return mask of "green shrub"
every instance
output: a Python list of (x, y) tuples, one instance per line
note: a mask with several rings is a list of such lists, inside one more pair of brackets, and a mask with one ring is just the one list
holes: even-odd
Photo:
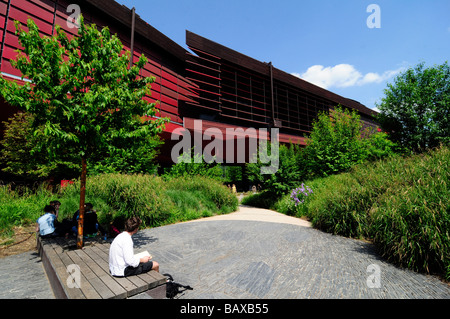
[(176, 179), (172, 179), (167, 182), (168, 189), (189, 191), (195, 193), (201, 193), (206, 202), (210, 202), (215, 204), (215, 209), (222, 213), (229, 213), (236, 210), (238, 205), (238, 200), (236, 196), (231, 193), (227, 187), (213, 179), (207, 177), (197, 176), (187, 176)]
[[(261, 174), (261, 167), (266, 167), (267, 164), (261, 164), (259, 157), (255, 163), (246, 164), (245, 172), (248, 179), (251, 183), (256, 184), (262, 183), (263, 184), (267, 194), (270, 198), (279, 197), (289, 192), (297, 184), (301, 177), (302, 168), (299, 165), (299, 157), (301, 153), (299, 145), (291, 143), (289, 146), (283, 144), (279, 145), (278, 156), (279, 157), (278, 170), (272, 174)], [(267, 144), (267, 149), (263, 153), (270, 152), (270, 144)]]
[(206, 163), (203, 155), (195, 154), (192, 148), (190, 153), (184, 153), (177, 158), (177, 163), (172, 166), (168, 169), (166, 169), (164, 176), (167, 179), (177, 177), (202, 176), (208, 177), (219, 181), (223, 181), (223, 171), (220, 165), (214, 162), (210, 163)]
[(307, 206), (307, 215), (311, 220), (314, 227), (321, 229), (325, 231), (349, 237), (363, 238), (366, 237), (366, 229), (367, 227), (364, 207), (371, 202), (368, 201), (366, 189), (359, 184), (349, 173), (343, 173), (338, 175), (329, 177), (326, 182), (326, 184), (320, 191), (315, 193), (313, 199)]
[(368, 239), (374, 242), (382, 255), (392, 262), (414, 270), (443, 275), (446, 279), (450, 279), (450, 201), (449, 197), (450, 173), (450, 151), (448, 147), (442, 147), (427, 153), (406, 158), (399, 156), (376, 162), (370, 165), (359, 165), (350, 172), (306, 182), (315, 192), (308, 201), (296, 207), (291, 204), (285, 196), (274, 205), (279, 211), (297, 216), (307, 216), (315, 227), (336, 234), (351, 237)]
[(401, 154), (406, 152), (406, 150), (390, 140), (388, 134), (384, 132), (378, 132), (374, 133), (368, 132), (369, 136), (363, 140), (364, 143), (365, 153), (364, 157), (370, 161), (377, 160), (394, 156), (397, 154)]
[(66, 151), (59, 153), (57, 158), (50, 159), (47, 148), (38, 147), (47, 144), (50, 137), (45, 137), (41, 134), (34, 134), (35, 129), (33, 126), (34, 116), (28, 113), (20, 112), (10, 118), (8, 122), (3, 122), (4, 128), (5, 129), (3, 138), (0, 142), (1, 146), (0, 151), (0, 161), (2, 170), (16, 176), (20, 176), (20, 180), (32, 181), (48, 179), (51, 176), (56, 179), (60, 178), (64, 179), (68, 176), (76, 176), (80, 170), (80, 164), (76, 158), (71, 152)]
[(271, 192), (265, 191), (263, 191), (258, 193), (249, 195), (244, 197), (241, 202), (242, 205), (246, 205), (265, 209), (273, 209), (279, 198), (279, 197), (275, 195)]
[[(159, 176), (137, 174), (133, 175), (117, 174), (106, 174), (87, 178), (86, 197), (86, 202), (93, 202), (94, 208), (103, 213), (112, 214), (118, 212), (123, 213), (127, 216), (135, 215), (141, 218), (143, 222), (143, 227), (153, 227), (162, 225), (169, 217), (171, 213), (175, 208), (174, 203), (164, 194), (164, 182)], [(79, 197), (79, 185), (76, 183), (65, 189), (63, 197)]]
[(289, 194), (283, 196), (274, 203), (272, 203), (271, 207), (266, 207), (268, 208), (272, 208), (272, 209), (284, 214), (291, 216), (299, 217), (303, 217), (297, 215), (298, 209), (299, 211), (299, 206), (295, 206), (295, 202), (294, 202)]
[(351, 112), (338, 106), (329, 114), (324, 112), (318, 115), (318, 119), (313, 122), (313, 128), (302, 155), (302, 161), (301, 165), (305, 167), (306, 176), (313, 177), (327, 176), (346, 171), (355, 165), (362, 162), (365, 158), (365, 153), (364, 142), (362, 136), (362, 123), (358, 114), (354, 110)]
[[(86, 202), (91, 202), (98, 213), (100, 223), (107, 224), (116, 219), (124, 219), (133, 215), (141, 218), (143, 222), (142, 227), (155, 227), (172, 223), (218, 214), (228, 213), (237, 210), (238, 200), (229, 190), (218, 181), (205, 177), (182, 177), (166, 180), (158, 176), (137, 174), (133, 175), (115, 174), (103, 174), (93, 177), (88, 177), (86, 191)], [(43, 209), (51, 200), (58, 199), (61, 203), (59, 220), (66, 218), (71, 219), (79, 204), (79, 181), (66, 187), (56, 194), (41, 186), (36, 192), (26, 189), (13, 191), (6, 186), (0, 186), (0, 235), (9, 236), (14, 225), (22, 225), (28, 223), (34, 223), (43, 213)]]

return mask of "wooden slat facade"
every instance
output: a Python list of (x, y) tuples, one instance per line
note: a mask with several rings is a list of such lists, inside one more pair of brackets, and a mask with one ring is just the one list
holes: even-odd
[(296, 137), (302, 137), (311, 131), (313, 122), (317, 117), (318, 113), (323, 111), (327, 112), (340, 104), (345, 108), (354, 109), (359, 113), (366, 125), (375, 125), (373, 117), (376, 113), (358, 102), (342, 97), (275, 68), (269, 63), (261, 62), (191, 32), (187, 31), (186, 36), (187, 45), (196, 55), (187, 54), (187, 77), (198, 85), (196, 103), (191, 103), (192, 106), (201, 109), (216, 121), (239, 125), (254, 127), (278, 127), (285, 136)]
[[(22, 49), (15, 33), (14, 20), (19, 21), (24, 27), (28, 18), (32, 18), (38, 26), (42, 36), (50, 36), (56, 33), (54, 26), (58, 25), (70, 35), (76, 36), (77, 29), (69, 27), (67, 21), (71, 13), (66, 11), (69, 4), (75, 3), (79, 5), (86, 23), (93, 23), (100, 27), (108, 26), (111, 32), (119, 37), (126, 51), (131, 49), (131, 31), (132, 11), (114, 1), (98, 1), (90, 0), (82, 1), (60, 0), (0, 0), (0, 26), (1, 52), (0, 56), (1, 72), (4, 77), (14, 80), (21, 76), (20, 72), (11, 66), (10, 61), (17, 56), (16, 49)], [(137, 62), (142, 53), (146, 56), (148, 61), (141, 73), (142, 76), (153, 76), (156, 80), (152, 85), (151, 94), (145, 97), (148, 102), (156, 103), (157, 111), (156, 117), (168, 117), (172, 123), (182, 126), (183, 120), (179, 112), (179, 107), (181, 103), (192, 101), (192, 96), (196, 96), (193, 90), (196, 85), (183, 76), (186, 50), (152, 27), (136, 15), (133, 50), (133, 62)], [(0, 106), (0, 121), (6, 121), (12, 112), (8, 112), (11, 107), (2, 102)]]
[[(133, 49), (133, 63), (143, 54), (149, 59), (141, 73), (142, 76), (155, 78), (151, 91), (144, 99), (157, 105), (157, 117), (168, 117), (170, 121), (162, 135), (165, 142), (159, 158), (163, 165), (171, 165), (170, 150), (173, 145), (171, 135), (174, 129), (184, 126), (185, 118), (201, 119), (223, 124), (249, 128), (265, 128), (278, 127), (280, 131), (280, 142), (288, 142), (292, 140), (304, 141), (303, 137), (311, 131), (312, 123), (317, 117), (318, 112), (331, 110), (339, 104), (347, 108), (357, 110), (365, 124), (374, 126), (374, 112), (358, 102), (345, 98), (286, 73), (274, 67), (269, 63), (261, 62), (186, 30), (186, 42), (191, 51), (186, 50), (147, 23), (136, 14), (132, 24), (134, 11), (114, 1), (96, 0), (0, 0), (0, 37), (1, 41), (0, 62), (0, 70), (3, 77), (20, 82), (20, 74), (9, 62), (17, 56), (16, 50), (21, 48), (15, 33), (14, 20), (19, 20), (24, 26), (29, 17), (34, 19), (44, 36), (55, 34), (55, 26), (59, 25), (69, 34), (76, 37), (76, 29), (69, 27), (67, 21), (72, 12), (67, 12), (68, 4), (77, 3), (87, 23), (94, 23), (99, 27), (108, 26), (111, 32), (119, 37), (126, 51)], [(0, 137), (3, 136), (1, 122), (6, 120), (18, 110), (7, 104), (0, 97)]]

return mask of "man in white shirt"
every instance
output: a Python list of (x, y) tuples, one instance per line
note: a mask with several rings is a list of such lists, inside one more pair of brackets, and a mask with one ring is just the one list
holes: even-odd
[(155, 261), (151, 261), (152, 256), (147, 256), (139, 258), (134, 255), (132, 235), (134, 235), (138, 231), (141, 221), (138, 217), (132, 217), (125, 222), (125, 230), (115, 238), (110, 247), (109, 256), (109, 266), (111, 275), (119, 277), (125, 277), (145, 273), (151, 270), (159, 271), (159, 264)]

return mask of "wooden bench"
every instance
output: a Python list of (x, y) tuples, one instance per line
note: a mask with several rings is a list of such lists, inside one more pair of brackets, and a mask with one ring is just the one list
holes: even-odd
[[(109, 251), (110, 243), (102, 241), (86, 239), (84, 249), (75, 249), (76, 245), (75, 240), (67, 240), (63, 238), (45, 239), (38, 237), (37, 242), (37, 248), (40, 255), (54, 294), (57, 299), (125, 299), (137, 294), (145, 292), (154, 299), (162, 299), (166, 297), (166, 277), (155, 271), (151, 271), (145, 274), (123, 278), (112, 277), (109, 272)], [(81, 270), (76, 274), (73, 270)], [(77, 280), (73, 281), (76, 275)]]

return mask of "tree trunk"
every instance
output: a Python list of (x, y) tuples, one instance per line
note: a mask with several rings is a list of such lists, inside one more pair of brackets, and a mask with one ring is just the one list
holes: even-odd
[(82, 169), (80, 181), (80, 198), (79, 215), (78, 224), (77, 245), (77, 249), (81, 249), (83, 246), (83, 229), (84, 223), (85, 201), (86, 181), (87, 169), (86, 158), (82, 156)]

